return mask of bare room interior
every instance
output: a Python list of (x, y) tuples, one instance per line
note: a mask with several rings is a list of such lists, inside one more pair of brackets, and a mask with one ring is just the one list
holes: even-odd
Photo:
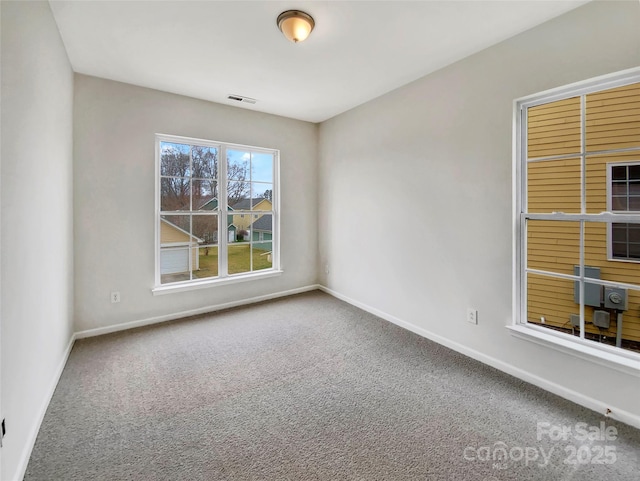
[(0, 1), (1, 40), (0, 275), (0, 480), (329, 480), (635, 480), (640, 470), (640, 135), (640, 1), (526, 1)]

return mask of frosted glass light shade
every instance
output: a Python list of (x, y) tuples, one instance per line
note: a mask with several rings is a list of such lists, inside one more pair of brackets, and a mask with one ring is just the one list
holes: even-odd
[(278, 27), (287, 39), (295, 43), (303, 41), (309, 36), (315, 25), (313, 18), (309, 15), (303, 12), (295, 10), (290, 10), (282, 13), (278, 16), (277, 23)]

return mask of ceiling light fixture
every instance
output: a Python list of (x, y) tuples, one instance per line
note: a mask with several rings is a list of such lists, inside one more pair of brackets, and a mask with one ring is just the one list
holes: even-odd
[(277, 19), (277, 23), (278, 27), (287, 39), (295, 43), (303, 41), (309, 36), (315, 25), (314, 19), (308, 14), (304, 12), (296, 10), (289, 10), (280, 14)]

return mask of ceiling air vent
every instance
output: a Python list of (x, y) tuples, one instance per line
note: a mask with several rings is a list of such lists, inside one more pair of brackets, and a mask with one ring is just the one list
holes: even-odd
[(234, 95), (232, 94), (227, 97), (229, 100), (233, 100), (239, 102), (245, 103), (254, 104), (256, 103), (256, 99), (246, 97), (238, 95)]

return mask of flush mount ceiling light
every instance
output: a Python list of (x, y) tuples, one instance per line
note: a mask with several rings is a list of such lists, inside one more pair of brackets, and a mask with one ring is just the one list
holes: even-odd
[(289, 10), (280, 14), (277, 19), (277, 23), (278, 27), (287, 39), (295, 43), (303, 41), (309, 36), (315, 25), (314, 19), (308, 14), (304, 12), (296, 10)]

